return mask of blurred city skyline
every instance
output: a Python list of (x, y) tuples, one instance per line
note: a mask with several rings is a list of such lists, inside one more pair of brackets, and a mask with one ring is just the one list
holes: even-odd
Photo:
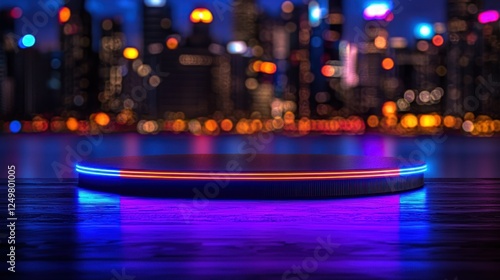
[(193, 1), (177, 2), (164, 0), (118, 1), (113, 3), (91, 0), (71, 0), (62, 5), (56, 0), (41, 0), (27, 8), (24, 1), (0, 9), (0, 118), (6, 131), (71, 131), (115, 131), (135, 129), (142, 133), (165, 131), (217, 134), (221, 131), (244, 133), (281, 130), (303, 133), (314, 131), (330, 133), (363, 133), (366, 127), (396, 134), (436, 133), (445, 129), (461, 130), (467, 133), (490, 136), (500, 130), (500, 43), (500, 12), (480, 0), (449, 0), (424, 6), (422, 2), (381, 0), (314, 0), (300, 1), (216, 0), (200, 4)]

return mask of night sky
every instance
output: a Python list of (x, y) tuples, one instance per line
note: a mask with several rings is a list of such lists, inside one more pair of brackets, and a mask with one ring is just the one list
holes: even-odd
[[(211, 0), (207, 1), (197, 0), (170, 0), (173, 11), (174, 28), (184, 35), (188, 35), (190, 30), (189, 14), (196, 7), (203, 6), (209, 8), (214, 13), (214, 20), (212, 34), (215, 41), (223, 43), (231, 40), (231, 12), (229, 11), (232, 0)], [(413, 35), (413, 26), (419, 22), (445, 22), (445, 12), (446, 0), (399, 0), (395, 0), (393, 5), (401, 11), (388, 27), (391, 36), (404, 36), (411, 40)], [(124, 18), (124, 27), (129, 39), (128, 45), (140, 47), (142, 43), (140, 39), (142, 26), (140, 21), (141, 5), (140, 0), (87, 0), (87, 9), (93, 14), (95, 22), (94, 27), (98, 27), (97, 23), (105, 17), (120, 16)], [(349, 0), (344, 2), (349, 4), (344, 9), (346, 20), (344, 32), (344, 38), (352, 40), (363, 30), (362, 17), (362, 10), (367, 3), (375, 0)], [(57, 17), (50, 17), (49, 23), (45, 26), (40, 28), (36, 36), (39, 43), (38, 47), (44, 51), (57, 49), (58, 43), (58, 35), (56, 29)], [(1, 0), (0, 7), (13, 6), (20, 6), (24, 11), (23, 17), (27, 20), (32, 20), (34, 14), (41, 10), (37, 0)], [(279, 13), (282, 0), (258, 0), (261, 8), (272, 14)], [(485, 8), (500, 9), (500, 1), (494, 0), (485, 0)], [(296, 3), (300, 3), (304, 0), (292, 0)], [(57, 0), (40, 0), (44, 1), (59, 1)], [(16, 33), (22, 33), (20, 29)]]

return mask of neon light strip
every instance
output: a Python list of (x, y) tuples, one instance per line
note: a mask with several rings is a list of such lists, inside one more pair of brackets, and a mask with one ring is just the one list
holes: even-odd
[[(264, 177), (269, 176), (273, 177), (276, 176), (314, 176), (318, 175), (322, 176), (329, 175), (373, 174), (388, 173), (398, 172), (402, 173), (416, 171), (420, 171), (427, 168), (427, 165), (422, 166), (399, 169), (366, 170), (352, 171), (335, 171), (313, 172), (289, 172), (285, 173), (279, 172), (274, 173), (270, 172), (264, 173), (265, 172), (255, 173), (224, 173), (224, 172), (213, 174), (213, 176), (225, 176), (231, 177), (248, 176)], [(84, 167), (77, 165), (75, 169), (89, 172), (108, 173), (113, 173), (125, 175), (160, 175), (197, 176), (208, 176), (213, 177), (208, 172), (183, 172), (161, 171), (146, 171), (124, 170), (115, 170), (94, 168)]]
[(380, 177), (384, 177), (403, 176), (427, 172), (427, 165), (416, 167), (396, 169), (377, 170), (365, 171), (362, 170), (358, 171), (316, 172), (296, 173), (221, 173), (211, 174), (196, 172), (187, 172), (133, 171), (93, 168), (76, 165), (76, 171), (83, 174), (103, 176), (107, 176), (127, 178), (172, 179), (205, 180), (225, 179), (246, 180), (302, 180), (335, 179), (375, 178)]

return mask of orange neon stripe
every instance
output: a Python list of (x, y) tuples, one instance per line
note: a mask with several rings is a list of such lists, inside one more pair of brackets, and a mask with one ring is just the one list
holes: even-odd
[[(328, 176), (323, 176), (301, 177), (235, 177), (230, 179), (241, 180), (295, 180), (328, 179), (340, 179), (363, 178), (383, 177), (392, 176), (400, 176), (400, 172), (395, 172), (391, 173), (376, 174), (356, 175), (350, 175)], [(228, 179), (227, 177), (209, 176), (210, 177), (197, 176), (193, 177), (179, 176), (175, 176), (141, 175), (134, 175), (120, 174), (120, 177), (127, 178), (139, 178), (162, 179), (180, 179), (201, 180)]]
[[(340, 175), (363, 174), (376, 174), (385, 173), (400, 172), (400, 169), (387, 169), (385, 170), (378, 170), (356, 171), (346, 171), (324, 172), (316, 172), (280, 173), (218, 173), (214, 173), (214, 175), (219, 176), (237, 177), (242, 176), (255, 176), (259, 177), (274, 176), (313, 176), (320, 175), (318, 176)], [(120, 173), (122, 175), (130, 175), (134, 174), (143, 175), (160, 175), (199, 176), (207, 175), (207, 173), (199, 172), (181, 172), (159, 171), (128, 171), (121, 170)]]

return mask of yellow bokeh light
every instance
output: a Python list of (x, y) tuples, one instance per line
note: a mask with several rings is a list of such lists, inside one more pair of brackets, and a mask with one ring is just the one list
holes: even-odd
[(123, 52), (123, 56), (127, 59), (132, 60), (137, 59), (139, 56), (139, 52), (137, 48), (130, 47), (126, 47)]
[(78, 122), (75, 118), (71, 117), (67, 119), (66, 124), (67, 128), (71, 131), (76, 131), (78, 128)]
[(401, 120), (401, 125), (405, 128), (414, 128), (419, 124), (418, 119), (415, 115), (411, 114), (407, 114), (403, 116)]
[(109, 124), (110, 120), (109, 116), (105, 113), (101, 112), (96, 114), (94, 120), (97, 124), (101, 126), (105, 126)]
[(432, 127), (436, 126), (436, 119), (434, 115), (430, 115), (426, 114), (427, 115), (421, 115), (419, 121), (420, 126), (428, 128), (428, 127)]
[(385, 49), (387, 46), (387, 41), (384, 37), (380, 36), (377, 36), (374, 40), (374, 44), (376, 48), (381, 49)]
[(213, 20), (213, 16), (211, 12), (207, 9), (205, 8), (196, 8), (198, 9), (194, 9), (191, 14), (190, 17), (191, 22), (196, 23), (211, 23)]

